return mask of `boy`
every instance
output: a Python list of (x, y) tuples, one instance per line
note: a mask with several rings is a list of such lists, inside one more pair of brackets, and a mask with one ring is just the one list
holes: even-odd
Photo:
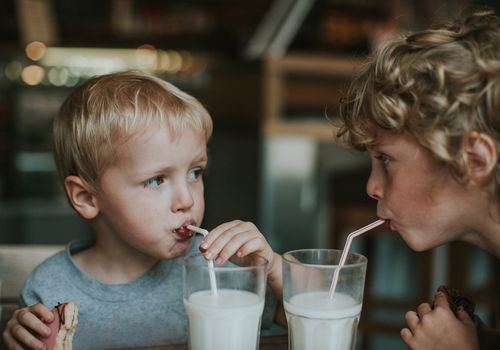
[[(182, 298), (182, 283), (178, 258), (191, 250), (197, 250), (199, 243), (193, 243), (194, 233), (187, 229), (187, 224), (200, 225), (204, 214), (203, 173), (208, 161), (206, 147), (212, 131), (212, 122), (208, 113), (197, 100), (158, 78), (128, 73), (119, 73), (93, 78), (74, 91), (65, 102), (54, 122), (54, 151), (56, 164), (70, 203), (82, 218), (90, 221), (95, 232), (95, 242), (71, 242), (66, 250), (45, 261), (30, 275), (21, 293), (21, 303), (27, 307), (17, 311), (9, 322), (3, 336), (9, 349), (20, 348), (44, 349), (44, 344), (35, 336), (48, 337), (51, 331), (44, 321), (49, 323), (54, 319), (49, 309), (60, 301), (71, 300), (79, 306), (79, 323), (74, 339), (75, 349), (145, 346), (186, 342), (187, 324)], [(207, 259), (217, 258), (216, 263), (222, 263), (234, 254), (246, 255), (254, 251), (268, 259), (270, 284), (279, 293), (281, 270), (280, 257), (273, 252), (262, 235), (253, 224), (234, 220), (216, 228), (209, 234), (211, 245), (205, 244)]]
[[(341, 127), (337, 136), (352, 147), (368, 150), (373, 165), (367, 185), (367, 193), (378, 201), (378, 216), (387, 221), (391, 229), (398, 232), (407, 244), (416, 251), (423, 251), (454, 240), (469, 242), (500, 258), (500, 172), (499, 167), (500, 123), (500, 20), (491, 10), (484, 10), (447, 25), (422, 31), (389, 43), (376, 53), (350, 87), (341, 105)], [(412, 349), (469, 349), (500, 348), (497, 335), (476, 324), (462, 308), (455, 317), (442, 293), (438, 293), (434, 310), (427, 302), (406, 314), (407, 327), (400, 332), (404, 342)]]

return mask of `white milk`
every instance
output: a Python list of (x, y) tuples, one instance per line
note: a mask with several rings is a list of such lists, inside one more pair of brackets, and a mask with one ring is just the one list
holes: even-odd
[(217, 297), (212, 295), (210, 290), (199, 291), (190, 295), (188, 300), (184, 299), (184, 303), (189, 321), (189, 350), (257, 350), (260, 331), (260, 323), (264, 305), (264, 298), (260, 299), (257, 294), (246, 291), (225, 289), (218, 289)]
[(295, 295), (288, 301), (284, 302), (288, 323), (290, 349), (297, 350), (350, 350), (354, 348), (357, 327), (362, 305), (346, 294), (336, 293), (332, 302), (328, 297), (329, 292), (309, 292)]

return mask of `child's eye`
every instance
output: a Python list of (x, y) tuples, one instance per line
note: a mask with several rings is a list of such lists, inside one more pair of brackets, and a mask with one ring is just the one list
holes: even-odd
[(152, 188), (156, 188), (160, 186), (165, 181), (165, 177), (163, 176), (157, 176), (155, 177), (150, 179), (145, 182), (145, 187)]
[(188, 180), (190, 181), (194, 181), (198, 179), (203, 175), (204, 169), (202, 168), (195, 168), (191, 170), (190, 171), (188, 174)]
[(388, 156), (384, 154), (381, 154), (374, 157), (382, 163), (382, 165), (387, 166), (389, 164), (390, 160)]

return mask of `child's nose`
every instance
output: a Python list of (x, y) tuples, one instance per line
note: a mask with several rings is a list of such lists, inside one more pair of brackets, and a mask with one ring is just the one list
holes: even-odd
[(373, 169), (372, 168), (366, 187), (367, 194), (372, 198), (379, 200), (383, 198), (383, 188), (382, 184), (380, 180), (377, 176)]
[(177, 188), (173, 197), (172, 206), (172, 211), (175, 212), (180, 211), (184, 211), (189, 209), (194, 205), (194, 201), (193, 197), (189, 188), (190, 187), (186, 185), (182, 185)]

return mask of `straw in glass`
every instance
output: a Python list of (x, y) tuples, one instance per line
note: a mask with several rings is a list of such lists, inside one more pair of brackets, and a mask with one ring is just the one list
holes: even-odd
[(339, 264), (334, 273), (333, 279), (331, 285), (329, 294), (329, 298), (333, 300), (335, 291), (338, 281), (340, 270), (343, 266), (347, 257), (352, 241), (355, 237), (359, 236), (368, 231), (384, 223), (385, 220), (380, 219), (355, 231), (349, 234), (346, 241), (344, 248), (342, 252)]
[[(213, 260), (209, 260), (208, 263), (209, 280), (210, 280), (211, 293), (213, 296), (217, 296), (217, 286), (214, 267)], [(187, 225), (187, 228), (192, 231), (201, 234), (205, 237), (208, 233), (208, 231), (204, 229), (191, 225)]]

